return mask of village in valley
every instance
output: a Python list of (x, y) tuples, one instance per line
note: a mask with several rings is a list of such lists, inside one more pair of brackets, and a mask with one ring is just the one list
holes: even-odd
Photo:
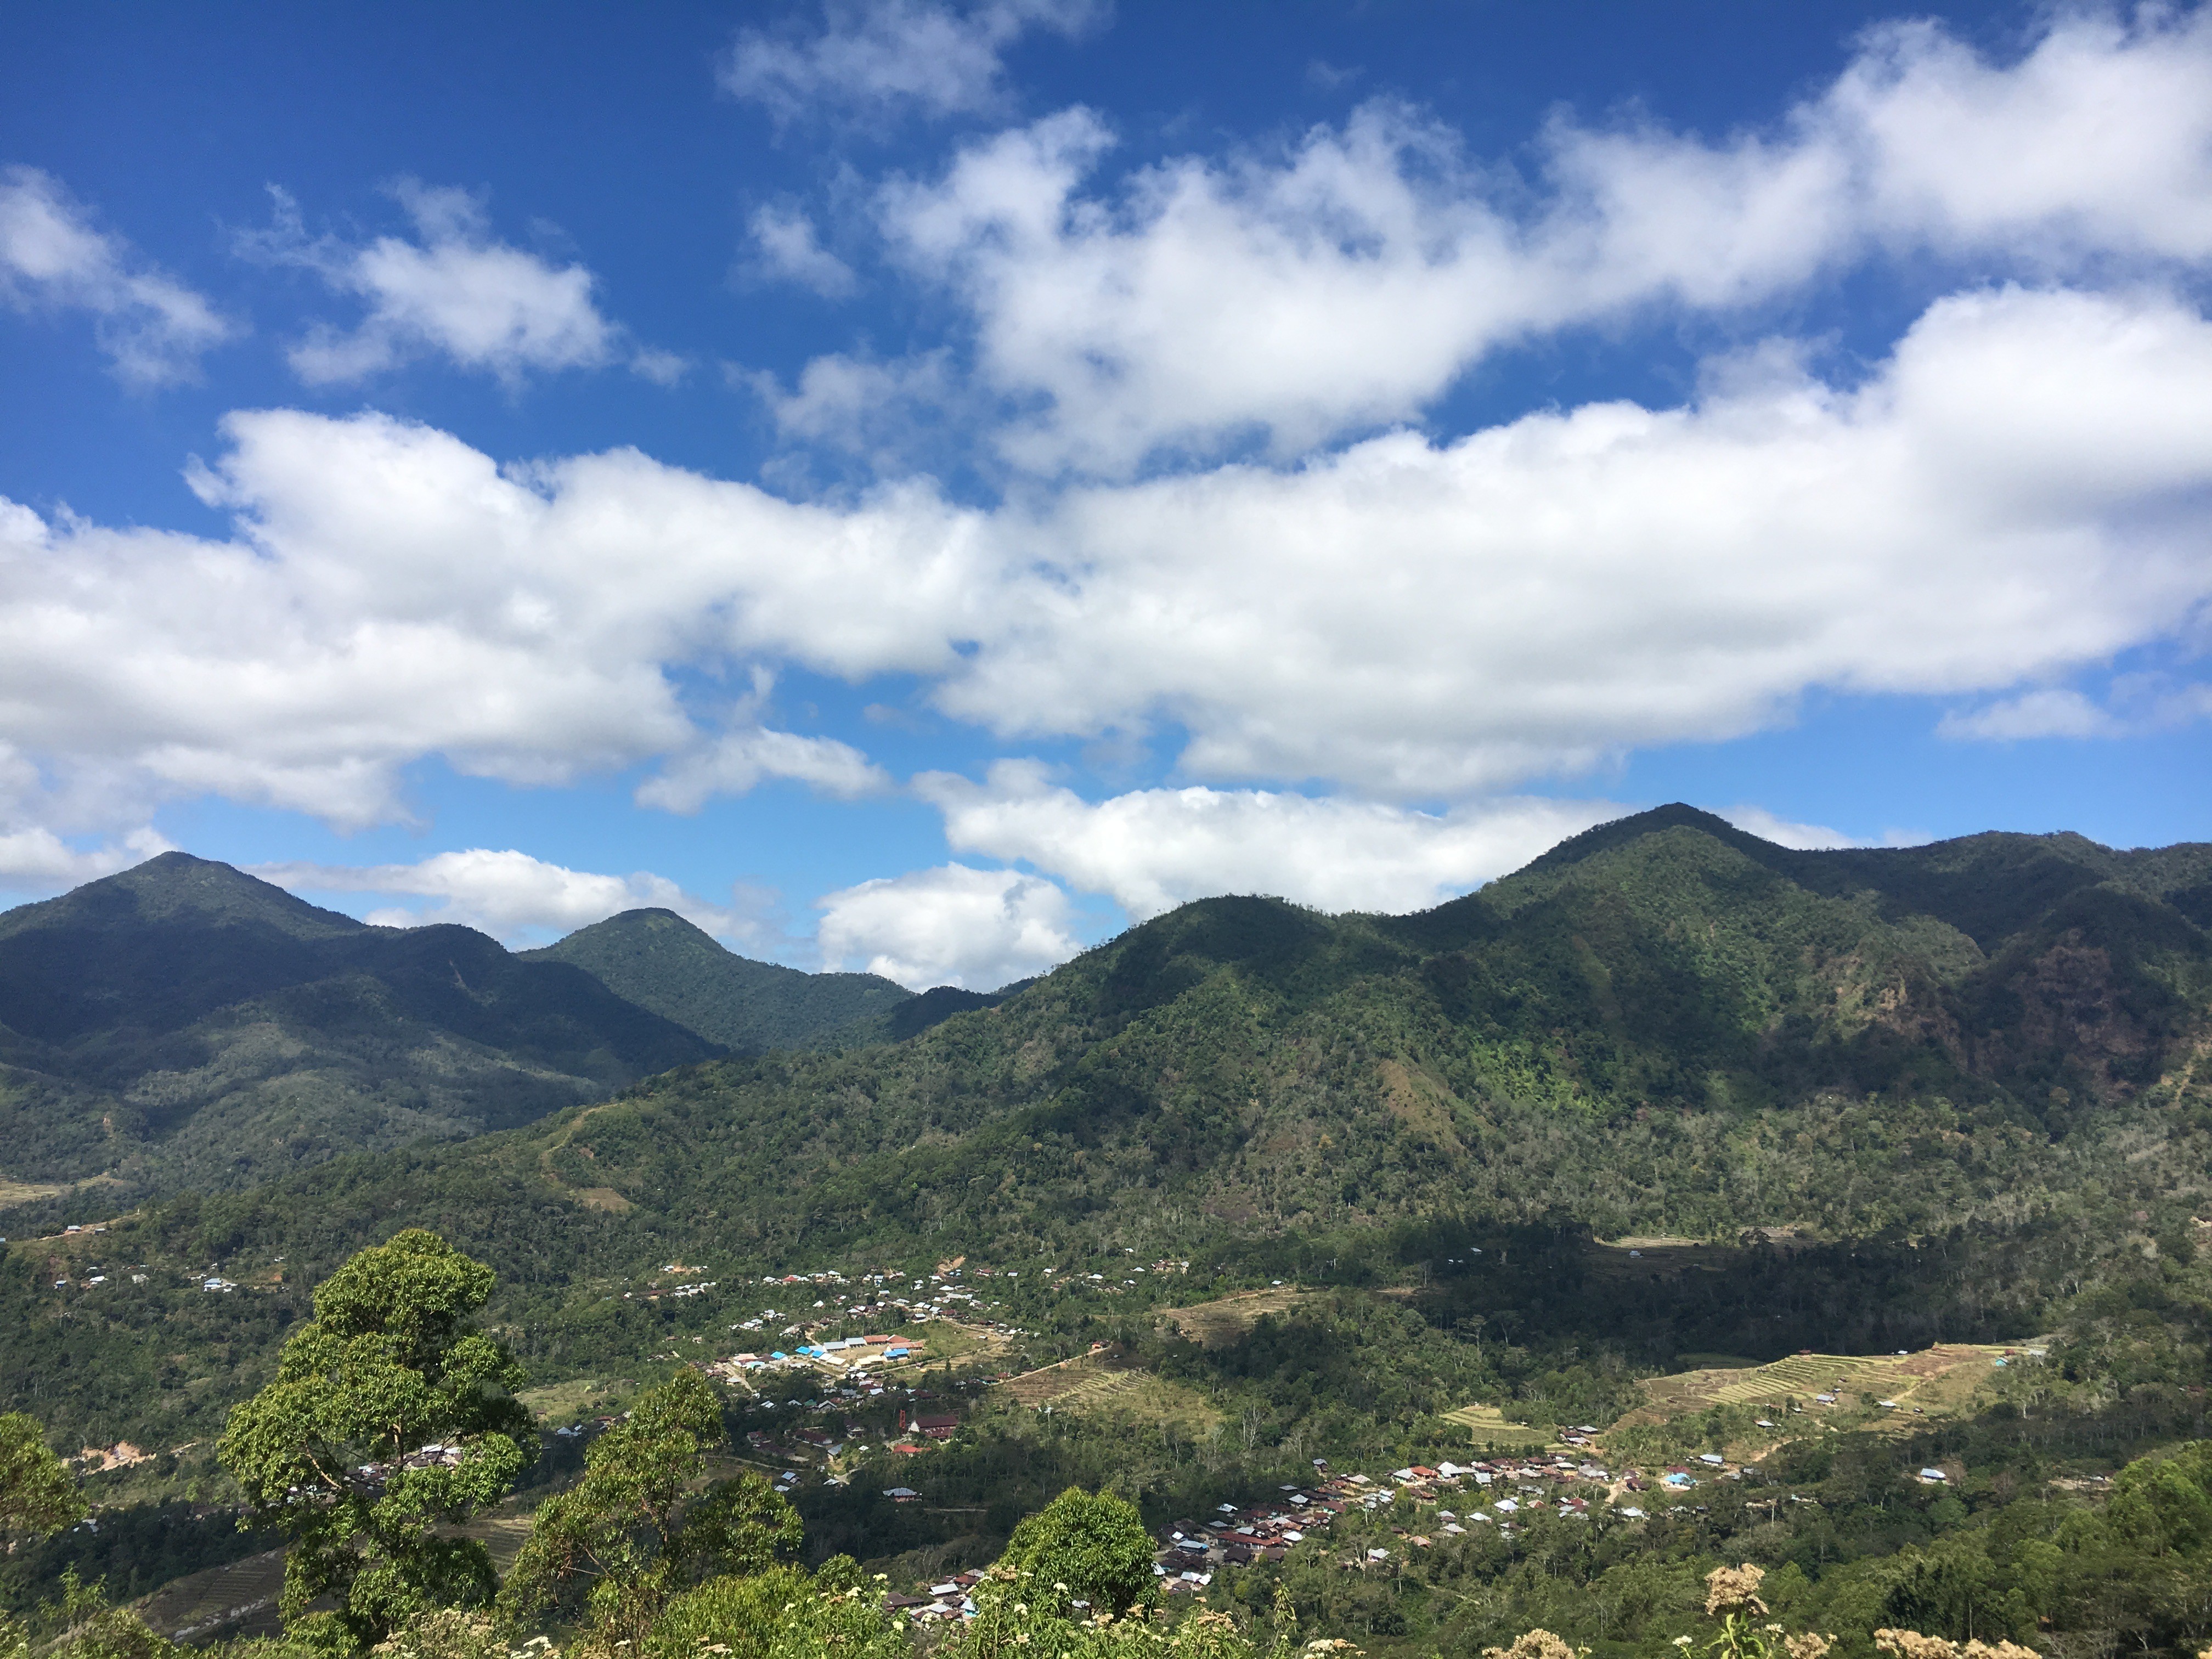
[[(1608, 1433), (1590, 1424), (1533, 1428), (1480, 1404), (1448, 1414), (1468, 1433), (1465, 1456), (1359, 1470), (1312, 1458), (1310, 1478), (1158, 1526), (1154, 1571), (1168, 1598), (1202, 1597), (1227, 1573), (1303, 1557), (1342, 1572), (1388, 1576), (1412, 1559), (1487, 1534), (1508, 1540), (1538, 1518), (1612, 1525), (1704, 1511), (1700, 1487), (1745, 1480), (1747, 1465), (1795, 1436), (1830, 1434), (1845, 1427), (1923, 1427), (1932, 1403), (1940, 1415), (1968, 1402), (1996, 1372), (2044, 1358), (2042, 1346), (1955, 1344), (1880, 1358), (1804, 1353), (1759, 1367), (1693, 1371), (1646, 1380), (1647, 1406), (1615, 1426), (1661, 1424), (1713, 1404), (1759, 1401), (1760, 1444), (1652, 1461), (1607, 1451)], [(1115, 1398), (1138, 1375), (1111, 1341), (1025, 1370), (1011, 1367), (1029, 1333), (1008, 1322), (1008, 1295), (1024, 1275), (954, 1258), (927, 1272), (826, 1270), (734, 1282), (704, 1279), (705, 1269), (672, 1261), (630, 1298), (679, 1299), (756, 1290), (765, 1304), (723, 1331), (750, 1344), (710, 1360), (665, 1352), (714, 1379), (743, 1422), (736, 1462), (769, 1474), (778, 1492), (848, 1488), (890, 1466), (899, 1474), (872, 1494), (887, 1505), (931, 1506), (930, 1455), (956, 1441), (980, 1410), (1020, 1409), (1047, 1414)], [(1157, 1322), (1210, 1346), (1237, 1340), (1262, 1320), (1291, 1315), (1310, 1291), (1278, 1281), (1180, 1308), (1149, 1309)], [(1030, 1272), (1030, 1290), (1056, 1300), (1126, 1296), (1150, 1280), (1188, 1274), (1190, 1262), (1164, 1260), (1109, 1273), (1048, 1267)], [(885, 1589), (885, 1605), (921, 1623), (973, 1618), (981, 1565)], [(551, 1429), (555, 1437), (583, 1441), (622, 1419), (608, 1411)], [(1960, 1471), (1929, 1465), (1915, 1477), (1924, 1486), (1948, 1485)], [(1762, 1501), (1811, 1505), (1816, 1498), (1786, 1492)]]

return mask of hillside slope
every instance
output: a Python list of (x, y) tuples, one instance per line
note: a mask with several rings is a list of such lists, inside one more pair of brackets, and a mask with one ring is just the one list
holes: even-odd
[(738, 956), (672, 910), (647, 908), (625, 912), (571, 933), (551, 946), (520, 953), (524, 960), (565, 963), (588, 972), (616, 994), (731, 1050), (757, 1053), (772, 1048), (836, 1048), (884, 1039), (888, 1016), (914, 999), (914, 994), (879, 975), (845, 973), (811, 974)]
[(486, 936), (459, 926), (384, 929), (313, 907), (231, 867), (174, 852), (56, 899), (0, 914), (0, 1172), (21, 1182), (66, 1182), (103, 1174), (131, 1191), (243, 1184), (338, 1153), (510, 1127), (659, 1071), (714, 1055), (719, 1046), (611, 993), (590, 975), (564, 963), (519, 960)]
[(595, 1114), (551, 1154), (551, 1169), (658, 1206), (710, 1197), (766, 1248), (961, 1224), (981, 1240), (1101, 1226), (1143, 1250), (1199, 1218), (1299, 1231), (1464, 1207), (1516, 1215), (1569, 1214), (1610, 1231), (1801, 1224), (1840, 1232), (1964, 1214), (2117, 1109), (2204, 1097), (2212, 939), (2172, 902), (2203, 871), (2204, 848), (2117, 855), (2073, 837), (1997, 836), (1882, 853), (1788, 854), (1681, 808), (1617, 824), (1471, 896), (1416, 916), (1322, 916), (1271, 900), (1220, 898), (1185, 906), (1077, 959), (994, 1010), (958, 1017), (908, 1045), (842, 1056), (726, 1061), (662, 1078)]
[[(471, 1193), (460, 1225), (497, 1232), (500, 1215), (590, 1192), (629, 1206), (640, 1239), (687, 1240), (776, 1260), (951, 1232), (1001, 1255), (1098, 1242), (1164, 1253), (1200, 1235), (1306, 1237), (1444, 1213), (1711, 1237), (1762, 1224), (1843, 1237), (2021, 1212), (2119, 1143), (2149, 1172), (2212, 1119), (2212, 939), (2170, 900), (2197, 881), (2206, 848), (2117, 855), (2073, 837), (1999, 836), (1882, 853), (1793, 854), (1680, 808), (1595, 831), (1480, 893), (1414, 916), (1322, 915), (1273, 900), (1229, 897), (1186, 905), (1085, 954), (993, 1007), (957, 1014), (908, 1042), (838, 1053), (732, 1057), (657, 1076), (579, 1115), (392, 1165), (356, 1159), (263, 1202), (400, 1214), (436, 1191)], [(2175, 1167), (2176, 1191), (2204, 1186), (2203, 1170)]]

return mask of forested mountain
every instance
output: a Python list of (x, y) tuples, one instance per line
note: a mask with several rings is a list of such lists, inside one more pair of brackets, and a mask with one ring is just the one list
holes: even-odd
[(720, 1052), (713, 1042), (615, 995), (588, 974), (565, 963), (517, 959), (487, 936), (460, 927), (385, 929), (317, 908), (228, 866), (173, 852), (61, 897), (0, 914), (0, 1174), (31, 1184), (104, 1178), (106, 1206), (143, 1190), (238, 1186), (343, 1152), (507, 1127), (605, 1092), (643, 1075)]
[(1571, 1217), (1600, 1229), (1721, 1231), (1759, 1223), (1840, 1234), (1968, 1216), (2123, 1110), (2200, 1100), (2212, 943), (2185, 912), (2206, 878), (2207, 848), (2117, 855), (2073, 837), (1984, 836), (1931, 848), (1838, 854), (1787, 853), (1683, 808), (1597, 830), (1478, 894), (1416, 916), (1322, 916), (1271, 900), (1218, 899), (1186, 906), (1085, 955), (1006, 1002), (893, 1049), (724, 1061), (663, 1078), (558, 1131), (548, 1169), (652, 1205), (709, 1194), (750, 1245), (779, 1253), (926, 1226), (1005, 1245), (1080, 1225), (1146, 1249), (1206, 1220), (1297, 1232), (1445, 1211)]
[(732, 1051), (759, 1052), (774, 1048), (836, 1048), (886, 1039), (891, 1014), (915, 999), (913, 993), (880, 975), (849, 973), (811, 974), (738, 956), (672, 910), (647, 908), (626, 912), (574, 932), (551, 946), (521, 953), (525, 960), (566, 963), (588, 972), (617, 994)]
[[(1838, 1244), (1976, 1228), (2063, 1253), (2208, 1206), (2212, 942), (2185, 907), (2200, 902), (2208, 848), (2117, 854), (2073, 836), (1984, 836), (1918, 849), (1789, 853), (1680, 807), (1595, 830), (1477, 894), (1415, 916), (1322, 915), (1268, 899), (1209, 899), (1138, 927), (1008, 997), (891, 1046), (718, 1059), (683, 1067), (526, 1128), (447, 1146), (342, 1158), (232, 1199), (174, 1205), (149, 1218), (180, 1255), (325, 1264), (403, 1224), (428, 1224), (500, 1265), (527, 1302), (534, 1337), (574, 1364), (638, 1338), (644, 1310), (590, 1289), (681, 1254), (758, 1268), (934, 1249), (1002, 1260), (1099, 1249), (1270, 1261), (1279, 1273), (1366, 1258), (1406, 1228), (1498, 1225), (1730, 1238), (1757, 1226)], [(1948, 1291), (2030, 1318), (2059, 1256), (1996, 1253)], [(1908, 1273), (1917, 1339), (1933, 1340), (1948, 1316)], [(23, 1224), (100, 1212), (94, 1196), (19, 1209)]]

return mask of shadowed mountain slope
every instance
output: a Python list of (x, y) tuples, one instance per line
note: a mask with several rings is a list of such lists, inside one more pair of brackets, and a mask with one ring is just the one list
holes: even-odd
[(719, 1046), (615, 994), (591, 975), (566, 963), (520, 960), (484, 935), (458, 926), (377, 928), (313, 906), (228, 866), (174, 852), (61, 896), (0, 915), (0, 1131), (7, 1176), (38, 1182), (111, 1174), (131, 1188), (238, 1184), (343, 1152), (512, 1127), (658, 1071), (715, 1054)]
[(523, 960), (568, 963), (588, 972), (617, 994), (730, 1049), (755, 1053), (773, 1048), (835, 1048), (885, 1039), (885, 1018), (915, 1000), (914, 993), (878, 975), (843, 973), (811, 974), (735, 955), (690, 921), (665, 908), (628, 911), (572, 933), (551, 946), (521, 953)]

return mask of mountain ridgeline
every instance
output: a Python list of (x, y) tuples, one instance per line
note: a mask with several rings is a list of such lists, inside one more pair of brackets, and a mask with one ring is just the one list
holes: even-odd
[(2076, 836), (1984, 836), (1916, 848), (1799, 853), (1759, 841), (1708, 815), (1674, 806), (1589, 831), (1479, 893), (1413, 916), (1322, 915), (1273, 900), (1230, 897), (1188, 904), (1079, 957), (995, 1008), (958, 1018), (900, 1047), (722, 1060), (656, 1079), (557, 1132), (546, 1177), (614, 1189), (643, 1206), (719, 1207), (732, 1232), (769, 1255), (953, 1228), (1002, 1254), (1075, 1231), (1146, 1251), (1218, 1224), (1294, 1234), (1438, 1213), (1569, 1218), (1603, 1231), (1723, 1232), (1757, 1224), (1838, 1234), (1948, 1224), (2054, 1173), (2125, 1116), (2192, 1123), (2212, 1101), (2212, 939), (2203, 928), (2212, 846), (2118, 854)]
[(913, 994), (872, 975), (809, 975), (741, 959), (671, 912), (634, 911), (584, 930), (550, 950), (515, 954), (466, 927), (378, 927), (312, 905), (228, 866), (173, 853), (54, 900), (0, 914), (0, 1174), (32, 1188), (99, 1179), (107, 1204), (141, 1192), (240, 1186), (336, 1155), (513, 1127), (665, 1070), (734, 1051), (882, 1041)]

